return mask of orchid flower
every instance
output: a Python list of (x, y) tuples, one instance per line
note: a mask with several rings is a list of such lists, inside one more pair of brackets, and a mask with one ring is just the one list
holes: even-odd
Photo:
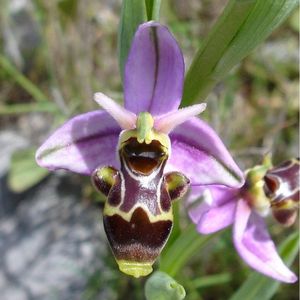
[(243, 182), (243, 175), (217, 134), (203, 121), (195, 117), (205, 109), (205, 104), (198, 104), (186, 108), (178, 109), (181, 100), (184, 76), (184, 62), (182, 54), (175, 40), (166, 27), (154, 21), (139, 25), (133, 40), (125, 68), (124, 85), (124, 108), (102, 93), (96, 93), (94, 100), (104, 109), (81, 114), (68, 121), (53, 133), (37, 151), (36, 158), (38, 165), (52, 170), (63, 169), (92, 176), (92, 180), (97, 189), (107, 196), (104, 211), (104, 227), (118, 264), (121, 271), (137, 277), (146, 275), (152, 271), (152, 265), (167, 240), (172, 227), (173, 219), (171, 201), (182, 196), (186, 191), (189, 184), (193, 186), (217, 184), (232, 187), (239, 187)]
[[(243, 260), (255, 270), (280, 281), (291, 283), (297, 280), (297, 276), (287, 268), (279, 256), (268, 232), (263, 218), (267, 216), (271, 210), (275, 219), (284, 225), (289, 226), (295, 222), (299, 200), (299, 160), (294, 159), (286, 162), (272, 169), (269, 159), (266, 159), (263, 165), (257, 166), (245, 172), (245, 184), (240, 188), (230, 188), (222, 186), (215, 186), (207, 188), (199, 187), (194, 188), (188, 201), (194, 204), (190, 210), (189, 214), (193, 222), (197, 224), (197, 230), (202, 234), (210, 234), (225, 228), (230, 225), (233, 225), (233, 241), (236, 249)], [(201, 194), (204, 201), (200, 205), (196, 205), (194, 201)]]

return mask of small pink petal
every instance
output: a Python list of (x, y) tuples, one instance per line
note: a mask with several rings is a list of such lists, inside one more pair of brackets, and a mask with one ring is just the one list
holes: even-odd
[(199, 187), (191, 186), (191, 192), (187, 199), (189, 207), (188, 208), (189, 215), (192, 220), (197, 226), (198, 231), (203, 234), (207, 234), (215, 232), (220, 230), (232, 224), (234, 220), (236, 206), (238, 194), (237, 193), (237, 189), (230, 188), (223, 186), (205, 186)]
[(190, 204), (194, 203), (197, 199), (201, 198), (212, 207), (215, 207), (220, 206), (230, 201), (234, 198), (236, 199), (237, 198), (239, 193), (239, 189), (238, 189), (227, 187), (223, 185), (208, 185), (204, 186), (191, 186), (191, 191), (188, 196), (186, 200), (188, 204)]
[(198, 224), (198, 223), (206, 212), (209, 211), (210, 207), (207, 203), (203, 202), (192, 208), (191, 207), (188, 211), (188, 214), (190, 218), (194, 224)]
[(102, 93), (96, 93), (94, 96), (94, 100), (113, 117), (123, 130), (124, 129), (131, 129), (135, 128), (137, 117), (135, 114), (127, 110), (123, 107)]
[(190, 189), (185, 200), (185, 204), (186, 208), (188, 211), (189, 216), (193, 223), (197, 224), (200, 219), (205, 212), (210, 208), (211, 204), (210, 199), (206, 199), (206, 187), (204, 186), (192, 186), (194, 187), (190, 187)]
[(270, 237), (263, 219), (255, 213), (250, 211), (252, 210), (244, 200), (239, 200), (237, 205), (235, 222), (234, 225), (233, 238), (235, 246), (240, 255), (246, 263), (250, 265), (255, 270), (280, 281), (291, 283), (297, 281), (296, 275), (288, 269), (288, 268), (283, 262), (277, 252), (274, 244)]
[(236, 203), (235, 199), (232, 199), (232, 200), (220, 206), (216, 207), (212, 207), (205, 213), (203, 215), (200, 219), (197, 225), (197, 229), (200, 233), (205, 234), (210, 234), (216, 232), (225, 228), (230, 225), (234, 222), (234, 219), (236, 207)]
[(160, 132), (166, 133), (167, 134), (173, 130), (174, 128), (190, 119), (191, 118), (199, 114), (205, 110), (206, 108), (206, 103), (202, 103), (200, 104), (194, 105), (171, 112), (167, 114), (161, 116), (155, 119), (155, 123), (154, 127)]

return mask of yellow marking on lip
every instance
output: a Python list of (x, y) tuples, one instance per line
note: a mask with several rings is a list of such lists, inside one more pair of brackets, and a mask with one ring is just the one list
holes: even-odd
[(152, 272), (153, 271), (152, 264), (154, 263), (148, 262), (143, 262), (145, 263), (131, 261), (119, 260), (115, 259), (118, 264), (120, 271), (128, 275), (135, 276), (133, 277), (138, 278), (142, 276), (146, 276)]
[(129, 212), (125, 212), (119, 209), (121, 208), (117, 207), (110, 206), (106, 201), (104, 209), (103, 214), (107, 216), (112, 216), (116, 214), (120, 216), (125, 220), (129, 222), (130, 222), (132, 216), (135, 210), (140, 207), (144, 210), (148, 217), (150, 222), (153, 223), (159, 221), (166, 221), (168, 220), (173, 221), (173, 217), (172, 206), (168, 212), (162, 212), (162, 213), (158, 215), (154, 215), (150, 213), (148, 207), (139, 203), (133, 206)]
[(100, 178), (106, 183), (112, 187), (115, 182), (115, 177), (118, 171), (109, 166), (105, 167), (103, 167), (99, 169), (96, 170), (96, 175)]

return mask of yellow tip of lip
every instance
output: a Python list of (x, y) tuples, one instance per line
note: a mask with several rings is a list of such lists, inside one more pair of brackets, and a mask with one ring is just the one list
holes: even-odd
[(151, 263), (144, 263), (128, 261), (120, 260), (122, 261), (117, 261), (120, 271), (121, 271), (126, 274), (132, 276), (136, 278), (138, 278), (142, 276), (146, 276), (152, 272), (153, 271)]

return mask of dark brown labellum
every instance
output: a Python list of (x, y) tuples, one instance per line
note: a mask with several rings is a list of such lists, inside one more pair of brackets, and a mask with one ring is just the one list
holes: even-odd
[(182, 173), (174, 172), (164, 175), (164, 168), (168, 157), (167, 150), (159, 141), (155, 140), (148, 144), (138, 142), (136, 138), (130, 138), (121, 145), (119, 152), (121, 167), (119, 171), (109, 167), (101, 168), (94, 172), (93, 177), (94, 185), (108, 197), (104, 209), (104, 226), (110, 245), (120, 269), (125, 273), (136, 277), (148, 275), (152, 270), (152, 266), (166, 243), (172, 229), (173, 219), (171, 201), (184, 195), (190, 182)]
[(115, 256), (117, 260), (131, 261), (141, 263), (153, 263), (159, 254), (167, 239), (171, 231), (172, 225), (172, 220), (164, 220), (155, 222), (151, 222), (148, 216), (142, 208), (137, 208), (133, 213), (130, 221), (126, 221), (120, 216), (116, 214), (112, 216), (104, 216), (104, 224), (106, 233)]

